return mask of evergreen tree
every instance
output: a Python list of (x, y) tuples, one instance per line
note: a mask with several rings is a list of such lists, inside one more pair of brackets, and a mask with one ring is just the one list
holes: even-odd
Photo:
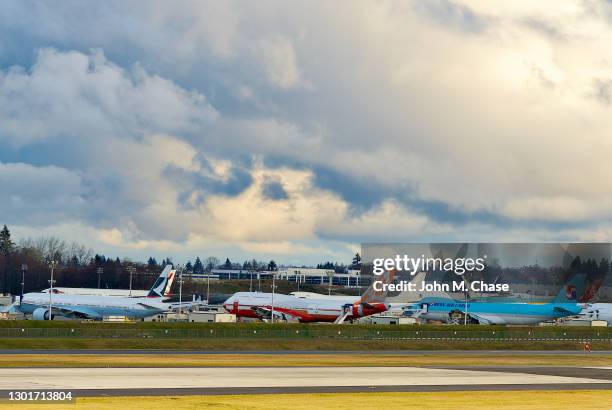
[(185, 266), (185, 270), (188, 272), (192, 272), (193, 270), (193, 264), (190, 262), (192, 261), (188, 261)]
[(6, 293), (8, 292), (9, 274), (9, 259), (14, 249), (15, 244), (12, 241), (10, 231), (5, 224), (3, 228), (0, 232), (0, 254), (2, 254), (4, 259), (4, 281), (3, 292)]
[(226, 260), (224, 264), (224, 269), (232, 269), (232, 264), (230, 260), (228, 259), (230, 258), (226, 258)]
[(271, 260), (268, 264), (267, 269), (270, 271), (274, 271), (278, 270), (276, 262), (273, 260)]
[(361, 257), (359, 253), (357, 252), (353, 258), (351, 268), (354, 269), (361, 269)]
[(199, 257), (196, 257), (195, 264), (194, 262), (193, 269), (193, 273), (196, 274), (202, 274), (204, 271), (204, 267)]
[(150, 256), (147, 263), (149, 267), (155, 267), (157, 266), (157, 262), (155, 258), (151, 257)]

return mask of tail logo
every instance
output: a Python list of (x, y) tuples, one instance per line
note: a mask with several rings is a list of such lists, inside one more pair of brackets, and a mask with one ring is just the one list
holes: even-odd
[(566, 297), (570, 300), (576, 300), (577, 298), (577, 290), (575, 285), (567, 285), (566, 288)]

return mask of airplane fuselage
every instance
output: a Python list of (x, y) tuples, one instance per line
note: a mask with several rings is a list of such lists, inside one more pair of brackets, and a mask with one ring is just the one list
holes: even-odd
[(381, 302), (364, 304), (354, 303), (347, 303), (343, 301), (311, 298), (301, 298), (289, 295), (275, 294), (272, 301), (272, 293), (238, 292), (224, 302), (225, 309), (240, 317), (261, 318), (261, 310), (271, 311), (273, 306), (275, 315), (282, 314), (296, 319), (301, 322), (334, 322), (339, 316), (343, 315), (346, 306), (350, 305), (351, 312), (347, 318), (353, 319), (387, 311), (387, 306)]
[(601, 320), (609, 322), (607, 323), (612, 325), (612, 303), (595, 303), (587, 305), (581, 312), (579, 316), (581, 319), (592, 320)]
[(428, 320), (443, 321), (448, 321), (453, 312), (467, 313), (469, 317), (483, 324), (499, 324), (528, 325), (556, 319), (577, 314), (581, 311), (581, 307), (576, 303), (552, 303), (544, 304), (508, 303), (468, 302), (454, 299), (435, 298), (426, 298), (411, 307), (408, 311), (420, 312), (418, 317)]
[[(71, 311), (82, 312), (84, 316), (93, 319), (101, 319), (105, 316), (123, 316), (135, 318), (144, 318), (168, 310), (167, 304), (163, 303), (160, 298), (136, 298), (109, 296), (89, 296), (67, 295), (52, 295), (51, 302), (52, 309), (56, 310), (52, 315), (62, 315), (62, 311)], [(25, 294), (18, 308), (21, 312), (28, 314), (32, 314), (38, 309), (44, 309), (48, 310), (50, 301), (49, 298), (49, 293), (29, 293)]]

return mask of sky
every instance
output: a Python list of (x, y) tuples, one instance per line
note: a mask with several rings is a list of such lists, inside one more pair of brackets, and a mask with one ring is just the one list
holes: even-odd
[(611, 241), (612, 228), (612, 1), (492, 1), (488, 0), (356, 1), (344, 4), (325, 1), (192, 1), (31, 2), (6, 0), (0, 14), (0, 222), (9, 225), (16, 239), (47, 235), (78, 241), (108, 255), (138, 259), (171, 257), (179, 261), (201, 257), (273, 259), (285, 264), (311, 264), (326, 260), (348, 263), (362, 242), (466, 242)]

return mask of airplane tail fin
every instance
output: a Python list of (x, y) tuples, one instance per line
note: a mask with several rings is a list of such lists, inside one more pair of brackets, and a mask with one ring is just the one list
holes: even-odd
[[(393, 282), (395, 275), (395, 270), (389, 270), (391, 271), (386, 271), (379, 277), (375, 277), (372, 283), (362, 296), (359, 303), (363, 303), (384, 302), (386, 298), (388, 291), (381, 285), (394, 283)], [(375, 287), (379, 289), (381, 290), (376, 290)]]
[(557, 295), (552, 301), (554, 303), (579, 303), (579, 298), (585, 290), (586, 282), (586, 274), (576, 274), (565, 284), (562, 287)]
[[(424, 297), (431, 296), (439, 296), (432, 294), (435, 292), (430, 292), (426, 291), (422, 292), (412, 291), (403, 291), (397, 295), (387, 298), (387, 301), (393, 303), (408, 303), (415, 302), (420, 300)], [(410, 282), (414, 285), (416, 289), (421, 289), (421, 285), (424, 281), (427, 275), (427, 272), (418, 272), (413, 278)], [(448, 297), (448, 295), (445, 296)]]
[(168, 275), (168, 279), (167, 280), (166, 285), (163, 291), (163, 296), (166, 297), (170, 297), (172, 293), (170, 293), (173, 282), (176, 275), (176, 271), (175, 270), (171, 270)]
[(172, 265), (169, 264), (164, 267), (164, 269), (152, 287), (146, 297), (151, 297), (156, 298), (163, 297), (169, 290), (175, 275), (175, 270), (172, 269)]

